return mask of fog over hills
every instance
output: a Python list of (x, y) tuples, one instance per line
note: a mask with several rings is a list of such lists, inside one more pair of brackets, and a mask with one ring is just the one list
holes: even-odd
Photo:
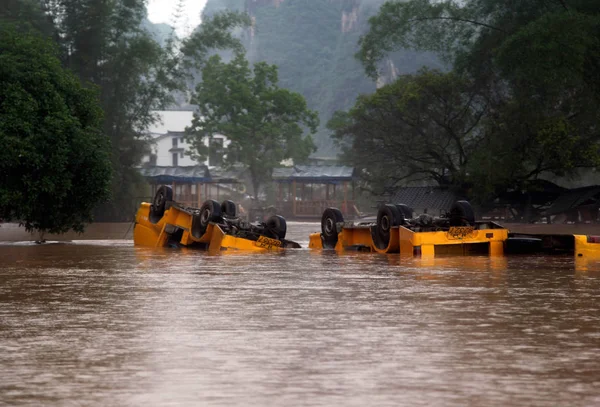
[[(368, 19), (376, 13), (385, 0), (208, 0), (203, 13), (205, 17), (227, 9), (249, 12), (255, 25), (241, 34), (251, 62), (266, 61), (279, 67), (280, 86), (301, 93), (306, 99), (310, 108), (319, 111), (321, 124), (315, 139), (318, 148), (317, 157), (335, 157), (336, 149), (325, 126), (335, 110), (346, 110), (352, 107), (358, 94), (375, 92), (376, 83), (367, 77), (361, 64), (354, 56), (358, 49), (358, 40), (368, 29)], [(381, 80), (388, 82), (400, 74), (414, 72), (423, 65), (439, 66), (439, 62), (430, 54), (419, 52), (405, 51), (396, 53), (386, 62)]]

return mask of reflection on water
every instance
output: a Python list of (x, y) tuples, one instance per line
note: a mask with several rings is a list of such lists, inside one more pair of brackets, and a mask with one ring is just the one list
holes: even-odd
[[(394, 255), (310, 251), (306, 249), (263, 255), (238, 253), (214, 256), (186, 250), (134, 248), (130, 241), (97, 241), (41, 245), (0, 245), (0, 405), (174, 405), (433, 406), (508, 406), (600, 406), (600, 263), (567, 257), (495, 257), (401, 259)], [(292, 237), (307, 246), (308, 233), (319, 230), (319, 225), (289, 224)]]

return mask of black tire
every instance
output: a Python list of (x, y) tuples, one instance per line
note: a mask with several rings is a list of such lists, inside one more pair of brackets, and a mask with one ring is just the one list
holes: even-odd
[(204, 202), (200, 208), (200, 212), (198, 214), (198, 219), (200, 227), (206, 230), (206, 228), (210, 222), (219, 222), (221, 219), (221, 205), (216, 200), (210, 199)]
[(230, 218), (235, 218), (237, 214), (237, 209), (236, 205), (233, 201), (229, 200), (226, 200), (221, 203), (221, 213), (226, 216)]
[(217, 201), (213, 200), (208, 200), (203, 203), (198, 213), (194, 214), (192, 218), (191, 233), (193, 237), (197, 238), (201, 238), (205, 233), (210, 222), (219, 222), (221, 219), (221, 205)]
[(266, 228), (270, 233), (274, 237), (280, 239), (284, 239), (286, 235), (287, 229), (286, 219), (279, 215), (273, 215), (267, 219), (266, 223)]
[(472, 207), (468, 201), (461, 200), (454, 203), (450, 211), (450, 226), (473, 226), (475, 223), (475, 217), (474, 212)]
[(207, 229), (207, 225), (203, 225), (201, 221), (201, 217), (199, 213), (197, 213), (192, 216), (191, 235), (196, 238), (199, 239), (205, 234)]
[(168, 202), (173, 200), (173, 194), (171, 186), (161, 185), (158, 189), (153, 199), (150, 207), (149, 218), (150, 222), (154, 224), (158, 223), (163, 216)]
[(404, 204), (397, 204), (395, 205), (398, 210), (400, 214), (400, 225), (404, 225), (408, 223), (408, 220), (412, 219), (413, 215), (413, 209), (408, 206)]
[(152, 202), (153, 212), (155, 216), (162, 217), (165, 211), (167, 202), (173, 200), (173, 192), (171, 186), (161, 185), (158, 189), (154, 197)]
[(386, 248), (390, 241), (391, 231), (392, 227), (399, 226), (402, 218), (402, 216), (396, 205), (391, 204), (387, 204), (383, 206), (378, 210), (376, 227), (380, 242), (386, 246)]
[(340, 210), (336, 208), (327, 208), (323, 213), (322, 217), (321, 224), (322, 235), (323, 241), (333, 246), (337, 243), (339, 231), (337, 225), (339, 223), (344, 222), (343, 216)]

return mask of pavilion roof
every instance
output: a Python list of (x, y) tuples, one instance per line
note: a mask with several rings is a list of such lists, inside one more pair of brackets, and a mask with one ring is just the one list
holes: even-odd
[(354, 178), (354, 168), (346, 166), (322, 165), (298, 165), (291, 167), (287, 167), (275, 168), (272, 173), (272, 177), (275, 182), (284, 183), (295, 181), (305, 183), (333, 183), (343, 181), (352, 181)]

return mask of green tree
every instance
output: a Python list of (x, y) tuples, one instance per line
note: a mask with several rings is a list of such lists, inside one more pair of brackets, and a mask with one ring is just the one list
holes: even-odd
[(76, 77), (62, 68), (54, 46), (39, 35), (28, 33), (20, 33), (6, 25), (0, 25), (0, 142), (3, 147), (0, 151), (0, 217), (6, 220), (15, 220), (23, 223), (28, 231), (35, 230), (42, 232), (61, 233), (72, 229), (79, 232), (83, 231), (84, 225), (92, 221), (92, 209), (99, 203), (108, 198), (111, 172), (110, 157), (110, 145), (101, 132), (102, 113), (94, 90), (83, 88)]
[[(369, 19), (370, 31), (359, 40), (360, 49), (356, 56), (362, 61), (369, 76), (376, 77), (379, 65), (392, 52), (404, 49), (426, 50), (436, 52), (457, 68), (466, 69), (475, 65), (479, 68), (489, 63), (496, 49), (507, 37), (516, 32), (523, 26), (549, 12), (565, 11), (562, 0), (503, 1), (489, 0), (469, 0), (465, 1), (447, 0), (438, 1), (426, 0), (417, 0), (403, 1), (393, 0), (385, 3), (380, 9), (379, 14)], [(587, 3), (583, 0), (577, 3)]]
[(39, 0), (5, 0), (0, 3), (0, 23), (11, 23), (14, 27), (22, 29), (34, 29), (54, 38), (56, 33), (52, 22), (44, 12)]
[(447, 1), (413, 0), (406, 2), (388, 1), (370, 21), (371, 30), (360, 41), (361, 48), (357, 56), (363, 63), (368, 74), (375, 78), (379, 76), (379, 68), (391, 52), (405, 48), (434, 51), (443, 56), (458, 74), (469, 79), (477, 93), (488, 106), (476, 130), (481, 141), (478, 148), (472, 150), (464, 170), (480, 199), (490, 199), (508, 190), (521, 190), (536, 178), (572, 175), (580, 169), (598, 166), (600, 135), (596, 125), (600, 108), (598, 67), (600, 63), (600, 4), (590, 0), (543, 0), (498, 2), (491, 0)]
[(493, 109), (486, 117), (486, 148), (479, 151), (472, 161), (474, 167), (470, 170), (480, 191), (487, 189), (491, 196), (504, 190), (526, 190), (530, 180), (545, 176), (560, 177), (572, 176), (582, 169), (593, 168), (599, 164), (600, 135), (597, 126), (600, 116), (600, 101), (596, 66), (600, 63), (599, 55), (600, 45), (600, 19), (575, 12), (553, 12), (544, 15), (524, 26), (504, 41), (496, 53), (494, 62), (504, 86), (497, 86), (506, 93), (497, 98)]
[(242, 53), (236, 53), (235, 58), (229, 63), (223, 62), (219, 56), (212, 56), (201, 71), (203, 80), (197, 87), (191, 102), (199, 107), (192, 124), (188, 131), (187, 140), (192, 144), (195, 157), (204, 158), (207, 154), (203, 141), (207, 136), (210, 140), (216, 134), (223, 134), (231, 141), (226, 150), (226, 164), (242, 163), (247, 166), (252, 180), (254, 195), (258, 197), (260, 186), (270, 179), (272, 169), (286, 159), (293, 159), (296, 163), (306, 159), (315, 150), (311, 135), (304, 136), (305, 128), (313, 135), (318, 125), (318, 113), (309, 110), (304, 99), (301, 95), (278, 87), (277, 67), (263, 62), (256, 63), (252, 69)]
[(211, 49), (241, 46), (229, 32), (235, 26), (249, 23), (247, 16), (231, 13), (217, 16), (206, 22), (188, 39), (181, 41), (173, 35), (162, 48), (143, 27), (142, 22), (146, 12), (144, 0), (45, 0), (45, 6), (56, 27), (64, 65), (75, 72), (83, 83), (96, 85), (100, 90), (100, 100), (104, 111), (103, 132), (111, 140), (112, 150), (111, 158), (114, 172), (112, 187), (113, 200), (96, 211), (97, 217), (106, 220), (128, 220), (134, 209), (134, 198), (141, 195), (142, 180), (136, 169), (148, 147), (148, 127), (159, 119), (154, 111), (164, 109), (172, 104), (177, 91), (185, 90), (187, 78), (186, 62), (202, 65)]
[(140, 162), (147, 148), (147, 127), (158, 119), (152, 111), (166, 107), (172, 100), (172, 91), (182, 87), (182, 77), (178, 65), (178, 56), (172, 48), (163, 48), (142, 28), (141, 23), (145, 13), (145, 2), (141, 0), (118, 0), (114, 1), (96, 0), (45, 0), (45, 6), (56, 28), (64, 66), (72, 70), (86, 86), (96, 86), (99, 90), (99, 96), (104, 113), (103, 132), (112, 145), (111, 160), (113, 168), (112, 191), (112, 200), (96, 209), (96, 217), (101, 220), (126, 220), (130, 218), (134, 209), (134, 197), (139, 196), (142, 180), (135, 168)]
[(403, 75), (395, 82), (379, 89), (372, 95), (359, 97), (355, 107), (346, 114), (338, 112), (328, 124), (342, 148), (345, 161), (354, 166), (364, 169), (363, 175), (376, 193), (382, 193), (385, 189), (411, 181), (433, 180), (440, 185), (453, 187), (464, 193), (469, 187), (469, 178), (467, 172), (470, 157), (481, 143), (481, 119), (487, 110), (487, 103), (470, 81), (454, 73), (444, 73), (424, 69), (413, 75)]

